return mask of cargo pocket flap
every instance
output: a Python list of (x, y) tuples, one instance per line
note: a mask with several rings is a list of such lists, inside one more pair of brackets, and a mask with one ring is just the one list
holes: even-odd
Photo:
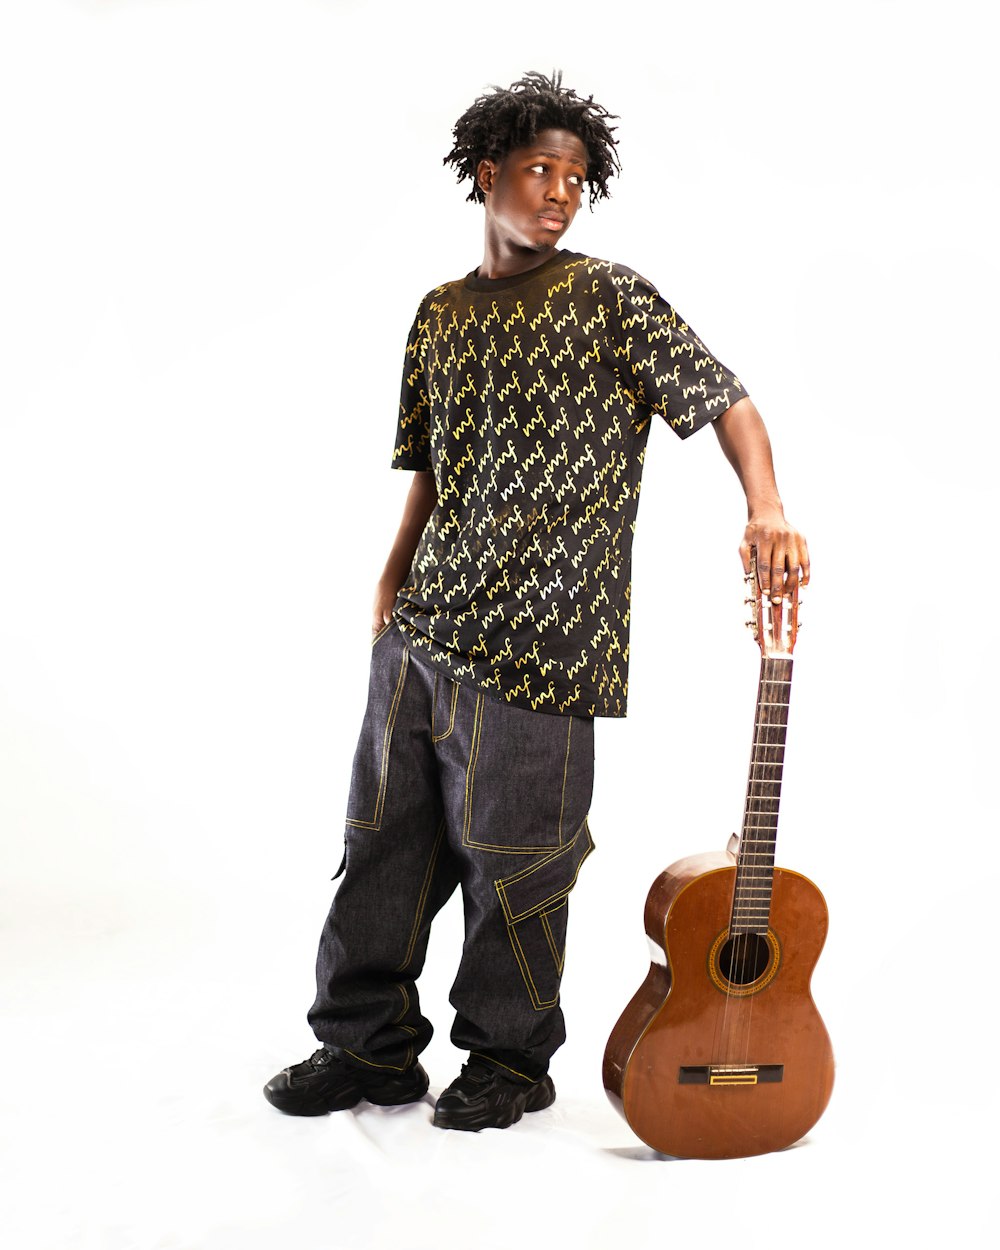
[(529, 916), (549, 910), (569, 893), (574, 885), (581, 866), (594, 847), (586, 817), (571, 840), (563, 847), (553, 852), (531, 866), (507, 878), (497, 880), (495, 884), (508, 925), (513, 925)]

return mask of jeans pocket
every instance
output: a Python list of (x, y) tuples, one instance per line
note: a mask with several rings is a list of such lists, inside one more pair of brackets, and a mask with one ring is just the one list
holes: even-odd
[(410, 652), (400, 636), (396, 647), (388, 643), (375, 647), (393, 626), (391, 622), (373, 639), (367, 705), (353, 761), (346, 822), (349, 826), (378, 831), (381, 827), (389, 779), (393, 732), (402, 700)]
[(512, 948), (533, 1007), (537, 1010), (546, 1010), (556, 1005), (564, 966), (568, 910), (568, 895), (574, 886), (582, 864), (595, 847), (586, 817), (573, 837), (564, 847), (518, 873), (495, 882)]
[(594, 728), (592, 718), (538, 713), (477, 694), (465, 788), (462, 844), (478, 849), (528, 854), (563, 847), (588, 811), (592, 796), (594, 761)]

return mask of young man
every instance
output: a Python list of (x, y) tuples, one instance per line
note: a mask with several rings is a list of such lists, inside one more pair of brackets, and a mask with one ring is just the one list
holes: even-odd
[(747, 495), (749, 519), (740, 549), (746, 568), (754, 544), (762, 589), (776, 599), (809, 576), (806, 543), (783, 519), (765, 426), (740, 383), (645, 279), (627, 267), (558, 248), (588, 186), (591, 203), (608, 195), (608, 180), (618, 168), (607, 110), (534, 72), (511, 86), (480, 97), (456, 124), (450, 162), (485, 209), (485, 257), (476, 271), (432, 290), (419, 305), (406, 350), (393, 466), (414, 473), (401, 525), (375, 596), (368, 704), (354, 760), (348, 806), (343, 876), (320, 940), (316, 997), (307, 1017), (323, 1048), (271, 1079), (264, 1094), (281, 1111), (309, 1116), (369, 1102), (386, 1105), (419, 1100), (429, 1087), (418, 1057), (432, 1035), (415, 992), (432, 919), (460, 883), (465, 907), (465, 943), (450, 999), (457, 1012), (451, 1038), (470, 1058), (437, 1100), (433, 1124), (443, 1128), (505, 1127), (555, 1099), (548, 1061), (566, 1038), (558, 991), (564, 962), (568, 895), (593, 844), (587, 820), (592, 788), (594, 718), (626, 716), (631, 549), (646, 441), (653, 416), (662, 417), (683, 438), (710, 422)]

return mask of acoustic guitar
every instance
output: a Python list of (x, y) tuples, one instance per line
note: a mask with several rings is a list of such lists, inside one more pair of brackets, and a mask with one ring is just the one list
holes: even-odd
[(805, 1136), (825, 1110), (833, 1086), (834, 1064), (830, 1039), (810, 993), (810, 979), (827, 935), (828, 911), (820, 890), (803, 875), (775, 866), (775, 849), (798, 608), (797, 592), (772, 605), (760, 594), (754, 557), (747, 580), (753, 607), (752, 627), (762, 654), (749, 774), (741, 835), (732, 837), (726, 852), (700, 854), (676, 861), (655, 879), (649, 891), (644, 916), (652, 957), (649, 973), (619, 1019), (606, 1045), (602, 1077), (610, 1100), (640, 1139), (661, 1153), (678, 1157), (712, 1159), (752, 1156), (786, 1148)]

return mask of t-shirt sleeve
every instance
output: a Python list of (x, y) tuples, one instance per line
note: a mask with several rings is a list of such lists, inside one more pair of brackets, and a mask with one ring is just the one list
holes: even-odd
[(747, 394), (737, 377), (711, 353), (699, 337), (649, 281), (631, 271), (619, 266), (613, 276), (612, 317), (615, 339), (613, 348), (622, 382), (639, 406), (660, 414), (680, 437), (686, 437), (726, 411)]
[(424, 300), (419, 308), (409, 334), (404, 357), (398, 420), (391, 467), (396, 469), (427, 470), (432, 468), (430, 452), (430, 403), (425, 371), (427, 350), (429, 339), (429, 321)]

